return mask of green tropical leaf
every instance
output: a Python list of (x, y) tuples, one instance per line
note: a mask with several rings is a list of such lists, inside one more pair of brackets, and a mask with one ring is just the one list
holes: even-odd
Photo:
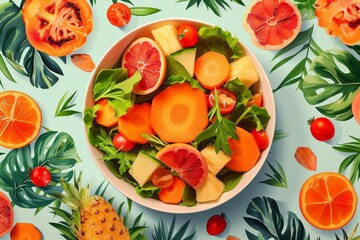
[(287, 222), (287, 226), (282, 215), (280, 211), (277, 203), (274, 199), (266, 197), (255, 197), (248, 206), (246, 212), (251, 217), (244, 217), (244, 219), (248, 225), (255, 229), (258, 233), (254, 234), (246, 230), (246, 233), (249, 240), (271, 239), (278, 240), (310, 240), (310, 235), (306, 231), (303, 224), (294, 213), (288, 211)]
[(360, 68), (359, 70), (360, 61), (349, 52), (345, 50), (334, 49), (332, 50), (324, 51), (311, 62), (309, 74), (304, 79), (302, 89), (305, 98), (308, 103), (312, 105), (317, 105), (316, 109), (324, 115), (330, 118), (335, 118), (336, 120), (343, 121), (347, 120), (353, 117), (351, 105), (356, 93), (360, 88), (360, 83), (358, 79), (360, 75)]
[(196, 231), (195, 231), (186, 237), (185, 236), (188, 227), (190, 222), (190, 220), (186, 221), (175, 233), (176, 218), (175, 214), (171, 222), (170, 227), (161, 219), (159, 220), (157, 225), (155, 227), (155, 232), (152, 234), (153, 240), (192, 240), (194, 237), (196, 233)]
[(298, 35), (289, 45), (282, 49), (274, 56), (273, 61), (279, 58), (281, 59), (274, 66), (270, 71), (271, 72), (279, 69), (285, 65), (291, 60), (297, 57), (298, 59), (302, 54), (303, 56), (299, 61), (285, 77), (279, 85), (278, 87), (273, 90), (275, 92), (279, 90), (284, 87), (292, 85), (297, 83), (300, 88), (302, 87), (302, 83), (304, 78), (308, 72), (307, 68), (311, 62), (310, 53), (314, 54), (315, 56), (321, 54), (319, 53), (323, 51), (321, 49), (312, 38), (314, 26), (313, 24), (312, 26), (305, 30), (299, 33)]
[[(39, 136), (34, 145), (33, 150), (30, 145), (10, 151), (0, 163), (0, 188), (8, 192), (14, 204), (26, 208), (40, 208), (48, 205), (54, 201), (53, 197), (48, 194), (60, 191), (61, 187), (59, 183), (60, 178), (64, 178), (68, 182), (73, 176), (73, 171), (66, 171), (73, 167), (79, 160), (74, 141), (69, 134), (61, 132), (46, 132)], [(31, 170), (38, 166), (44, 166), (51, 171), (52, 181), (48, 186), (39, 188), (34, 185), (30, 179)]]
[(346, 170), (350, 168), (350, 182), (353, 184), (358, 180), (360, 179), (360, 139), (350, 136), (351, 138), (355, 140), (354, 142), (350, 142), (343, 144), (338, 144), (337, 146), (333, 146), (334, 149), (340, 152), (351, 154), (343, 160), (339, 167), (339, 173), (343, 174), (347, 171)]
[(288, 133), (285, 132), (280, 130), (275, 130), (274, 141), (275, 141), (279, 140), (288, 136)]
[(57, 107), (55, 111), (55, 117), (64, 116), (69, 116), (75, 114), (81, 113), (81, 112), (73, 110), (70, 109), (76, 105), (76, 104), (70, 102), (73, 102), (77, 92), (76, 90), (70, 97), (66, 98), (67, 92), (62, 96), (57, 105)]
[[(32, 85), (39, 88), (51, 88), (59, 79), (59, 75), (63, 75), (62, 70), (58, 63), (49, 56), (33, 48), (28, 41), (26, 36), (24, 23), (22, 17), (22, 10), (11, 1), (0, 5), (0, 48), (3, 55), (11, 67), (22, 75), (29, 77)], [(66, 61), (64, 57), (58, 59), (65, 63)]]
[(272, 171), (272, 175), (266, 173), (265, 175), (269, 177), (269, 178), (265, 180), (260, 182), (260, 183), (264, 183), (273, 186), (287, 188), (287, 180), (285, 172), (281, 165), (276, 161), (275, 160), (278, 170), (267, 161), (267, 162), (269, 166)]
[(188, 2), (186, 9), (188, 9), (192, 7), (196, 4), (197, 7), (199, 8), (201, 5), (202, 2), (206, 8), (209, 9), (218, 16), (219, 16), (220, 18), (221, 14), (219, 7), (220, 7), (225, 10), (230, 9), (232, 8), (228, 2), (228, 1), (237, 3), (238, 4), (245, 6), (245, 5), (242, 0), (177, 0), (177, 3), (184, 2)]
[(317, 0), (294, 0), (294, 2), (298, 8), (301, 14), (303, 20), (311, 20), (315, 18), (315, 9), (314, 5), (316, 1)]
[[(13, 78), (6, 65), (4, 59), (2, 55), (0, 53), (0, 68), (1, 72), (5, 75), (5, 77), (11, 81), (16, 83), (15, 79)], [(4, 87), (3, 86), (1, 80), (0, 81), (0, 86)]]
[(145, 16), (153, 14), (158, 12), (162, 10), (159, 9), (150, 7), (130, 7), (131, 14), (135, 16)]

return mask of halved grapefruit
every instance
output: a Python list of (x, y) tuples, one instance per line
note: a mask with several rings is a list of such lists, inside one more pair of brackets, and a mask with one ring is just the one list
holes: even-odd
[(0, 237), (5, 235), (6, 234), (11, 230), (13, 223), (14, 219), (14, 215), (13, 210), (11, 203), (9, 199), (4, 193), (0, 192)]
[(124, 52), (121, 63), (123, 68), (127, 69), (129, 78), (137, 71), (141, 72), (142, 78), (138, 85), (134, 86), (133, 92), (140, 95), (145, 95), (153, 92), (160, 87), (165, 77), (166, 71), (166, 58), (164, 54), (160, 48), (155, 41), (150, 38), (146, 37), (141, 37), (136, 40), (130, 44)]
[(177, 173), (187, 184), (196, 189), (203, 185), (206, 180), (208, 172), (208, 168), (205, 160), (199, 151), (195, 148), (188, 144), (182, 143), (175, 143), (167, 146), (162, 149), (157, 153), (156, 158), (162, 161), (166, 165)]
[(291, 43), (296, 37), (300, 31), (301, 25), (301, 15), (296, 5), (289, 0), (254, 0), (248, 8), (244, 18), (244, 23), (245, 30), (249, 32), (253, 42), (257, 47), (268, 50), (277, 50), (282, 48)]

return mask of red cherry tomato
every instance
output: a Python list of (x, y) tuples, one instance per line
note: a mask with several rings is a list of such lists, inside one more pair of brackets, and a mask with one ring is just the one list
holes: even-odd
[(161, 188), (165, 188), (171, 186), (173, 181), (173, 176), (169, 170), (164, 168), (159, 168), (153, 172), (151, 179), (151, 182), (157, 187)]
[[(234, 108), (236, 103), (236, 99), (235, 95), (231, 92), (227, 90), (222, 88), (221, 88), (216, 89), (216, 90), (218, 94), (218, 100), (221, 114), (227, 114), (231, 112)], [(210, 92), (208, 100), (210, 108), (211, 107), (213, 107), (215, 100), (215, 98), (214, 93), (215, 89)]]
[(49, 170), (45, 167), (41, 166), (37, 166), (39, 167), (36, 167), (31, 171), (30, 178), (34, 185), (38, 187), (44, 187), (48, 185), (51, 181), (51, 174)]
[(308, 121), (308, 123), (310, 126), (310, 131), (314, 138), (320, 141), (327, 141), (333, 138), (335, 134), (335, 128), (332, 122), (327, 118), (323, 117), (318, 117), (320, 118), (313, 118)]
[(249, 99), (248, 105), (249, 107), (253, 105), (257, 105), (258, 107), (262, 107), (263, 105), (263, 98), (262, 91), (259, 92), (254, 94), (250, 100)]
[(115, 3), (111, 5), (110, 6), (107, 11), (107, 17), (110, 23), (115, 26), (120, 27), (124, 26), (128, 24), (131, 18), (131, 12), (128, 6), (122, 3)]
[(179, 27), (177, 33), (178, 39), (181, 46), (186, 48), (189, 47), (193, 47), (198, 41), (198, 32), (196, 28), (192, 25), (186, 24)]
[(267, 135), (265, 131), (264, 130), (256, 131), (256, 129), (253, 129), (251, 132), (251, 133), (254, 137), (257, 144), (260, 150), (262, 150), (266, 149), (269, 145), (269, 140)]
[(209, 235), (217, 235), (223, 232), (226, 228), (227, 224), (226, 219), (226, 215), (223, 213), (219, 214), (214, 215), (208, 219), (207, 225), (206, 228)]
[(124, 137), (121, 133), (117, 133), (113, 138), (112, 142), (115, 148), (121, 151), (126, 152), (130, 151), (131, 150), (135, 147), (136, 144), (130, 141)]

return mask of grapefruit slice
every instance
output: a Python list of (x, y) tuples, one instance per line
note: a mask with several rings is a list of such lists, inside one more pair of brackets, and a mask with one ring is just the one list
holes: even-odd
[(0, 93), (0, 146), (8, 148), (19, 148), (23, 147), (31, 142), (38, 136), (41, 126), (42, 122), (42, 118), (41, 111), (37, 103), (29, 96), (24, 93), (16, 91), (5, 91)]
[(0, 192), (0, 237), (5, 235), (6, 234), (11, 230), (13, 223), (14, 219), (14, 215), (13, 210), (11, 203), (9, 199), (4, 193)]
[(133, 92), (140, 95), (145, 95), (153, 92), (160, 87), (165, 77), (166, 71), (166, 58), (164, 54), (160, 48), (155, 41), (150, 38), (146, 37), (141, 37), (130, 44), (124, 52), (122, 59), (122, 67), (127, 69), (129, 78), (137, 71), (141, 72), (142, 78), (138, 84), (134, 86)]
[(289, 0), (254, 0), (248, 8), (244, 18), (244, 26), (246, 31), (250, 33), (253, 42), (257, 47), (268, 50), (277, 50), (282, 48), (291, 43), (296, 37), (300, 31), (301, 25), (301, 15), (296, 5)]
[(356, 121), (360, 124), (360, 91), (358, 91), (355, 96), (352, 102), (352, 112), (354, 117)]
[(177, 173), (187, 184), (196, 189), (203, 185), (206, 180), (208, 172), (208, 168), (204, 158), (198, 150), (190, 145), (183, 143), (175, 143), (167, 146), (162, 149), (157, 153), (156, 158), (162, 161), (166, 165)]

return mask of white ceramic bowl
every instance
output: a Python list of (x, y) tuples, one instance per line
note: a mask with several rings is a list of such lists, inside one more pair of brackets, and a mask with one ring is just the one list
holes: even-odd
[[(107, 180), (117, 189), (127, 197), (138, 203), (148, 208), (168, 213), (185, 214), (198, 212), (208, 210), (228, 201), (241, 192), (254, 178), (257, 175), (267, 158), (275, 132), (275, 104), (272, 89), (267, 76), (264, 70), (258, 60), (254, 55), (247, 47), (240, 43), (244, 53), (251, 58), (257, 69), (260, 79), (256, 84), (255, 88), (263, 90), (264, 106), (268, 111), (271, 118), (267, 126), (266, 131), (269, 138), (270, 144), (268, 148), (262, 152), (259, 160), (255, 166), (249, 171), (243, 174), (242, 178), (238, 185), (232, 190), (222, 194), (220, 198), (216, 201), (205, 203), (199, 203), (194, 207), (166, 204), (158, 200), (139, 197), (136, 193), (134, 186), (116, 177), (108, 168), (102, 160), (98, 160), (103, 156), (100, 151), (88, 143), (89, 149), (96, 164)], [(94, 102), (92, 94), (93, 82), (97, 74), (101, 69), (113, 67), (114, 63), (120, 59), (122, 53), (129, 44), (136, 39), (142, 36), (146, 36), (151, 37), (151, 30), (160, 26), (171, 23), (178, 27), (182, 24), (186, 23), (190, 23), (197, 27), (206, 26), (213, 26), (212, 24), (190, 19), (165, 19), (149, 23), (133, 30), (117, 41), (103, 56), (94, 71), (85, 96), (85, 108), (93, 106)], [(86, 139), (87, 134), (85, 129)]]

